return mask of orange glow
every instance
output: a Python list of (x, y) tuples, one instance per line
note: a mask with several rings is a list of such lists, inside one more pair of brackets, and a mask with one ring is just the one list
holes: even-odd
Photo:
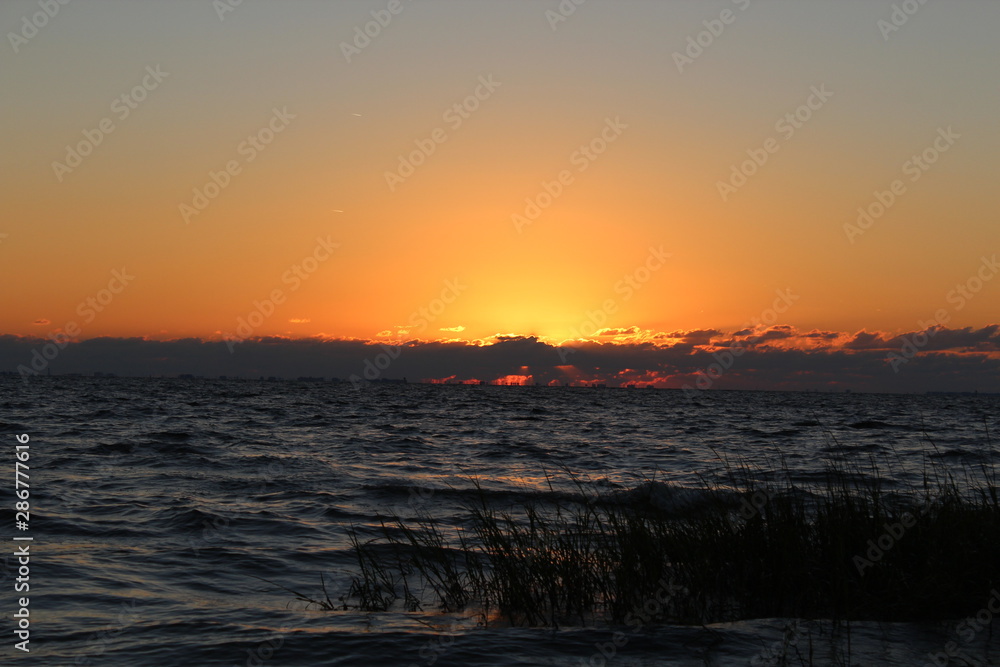
[[(2, 160), (8, 190), (0, 239), (5, 290), (0, 334), (44, 335), (62, 331), (77, 339), (111, 336), (162, 339), (271, 336), (352, 338), (385, 342), (493, 340), (499, 331), (556, 342), (587, 340), (663, 344), (667, 333), (708, 329), (730, 332), (752, 326), (772, 308), (778, 291), (793, 290), (795, 302), (762, 326), (789, 325), (801, 330), (910, 332), (944, 308), (951, 327), (982, 327), (996, 317), (1000, 280), (958, 303), (948, 295), (977, 276), (983, 257), (999, 249), (991, 180), (999, 144), (994, 119), (1000, 92), (991, 82), (998, 49), (989, 18), (966, 19), (959, 31), (944, 18), (935, 49), (910, 41), (911, 57), (892, 56), (882, 41), (816, 26), (855, 26), (858, 9), (825, 7), (822, 21), (762, 3), (746, 30), (736, 30), (681, 77), (669, 53), (707, 18), (699, 3), (594, 3), (578, 12), (556, 39), (530, 3), (473, 3), (459, 21), (451, 4), (429, 3), (424, 21), (380, 37), (355, 63), (345, 62), (335, 45), (357, 20), (352, 3), (309, 3), (310, 22), (294, 10), (240, 11), (247, 34), (270, 36), (276, 15), (293, 27), (295, 49), (222, 29), (204, 49), (188, 49), (189, 29), (179, 3), (163, 3), (161, 24), (130, 16), (128, 31), (111, 22), (48, 44), (21, 58), (5, 80), (12, 108)], [(149, 41), (175, 71), (68, 175), (52, 170), (108, 113), (109, 102), (140, 79)], [(793, 136), (782, 138), (774, 124), (809, 98), (814, 81), (805, 72), (827, 72), (835, 95)], [(718, 186), (771, 135), (781, 146), (732, 196), (721, 198)], [(909, 180), (902, 165), (934, 143), (950, 122), (962, 137), (918, 180)], [(907, 191), (859, 237), (844, 232), (894, 179), (904, 179)], [(90, 81), (55, 65), (73, 60), (97, 42), (116, 57), (94, 56)], [(527, 27), (516, 51), (487, 27), (496, 22)], [(498, 83), (461, 119), (447, 113), (494, 77)], [(400, 167), (438, 128), (444, 136), (410, 171)], [(247, 158), (246, 137), (280, 125), (271, 142)], [(116, 270), (135, 276), (122, 289), (109, 291)], [(775, 341), (772, 346), (820, 346), (815, 340)], [(609, 47), (596, 54), (591, 35), (600, 33)], [(899, 90), (886, 90), (884, 64)], [(441, 48), (414, 50), (413, 44), (440, 44)]]
[(503, 385), (527, 385), (532, 383), (533, 379), (531, 375), (506, 375), (499, 378), (492, 384)]

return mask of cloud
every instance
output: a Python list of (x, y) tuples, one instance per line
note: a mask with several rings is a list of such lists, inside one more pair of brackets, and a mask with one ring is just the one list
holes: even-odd
[(672, 336), (681, 338), (684, 342), (692, 344), (706, 344), (710, 343), (712, 339), (722, 335), (724, 333), (715, 329), (701, 329), (697, 330), (692, 330), (684, 332), (675, 332)]
[[(935, 327), (927, 331), (927, 343), (921, 349), (930, 350), (981, 351), (986, 352), (1000, 350), (1000, 325), (993, 324), (979, 329), (968, 327), (960, 329), (950, 329)], [(911, 333), (911, 338), (919, 334)]]
[(869, 332), (862, 330), (856, 333), (845, 345), (846, 348), (856, 350), (890, 349), (892, 347), (889, 343), (889, 339), (879, 332)]
[(445, 332), (452, 332), (459, 333), (465, 330), (464, 326), (459, 325), (454, 327), (441, 328), (438, 330)]
[(832, 340), (836, 339), (842, 335), (836, 332), (814, 330), (806, 333), (800, 334), (801, 338), (811, 339)]
[(38, 319), (32, 322), (33, 325), (38, 326), (46, 326), (51, 324), (51, 321), (43, 318), (44, 319)]
[(310, 323), (312, 319), (304, 318), (294, 318), (287, 320), (291, 323), (296, 324), (301, 324)]
[(632, 326), (633, 327), (621, 328), (604, 328), (596, 331), (595, 335), (599, 337), (606, 336), (632, 336), (641, 333), (640, 327)]
[[(225, 341), (192, 338), (162, 341), (139, 338), (96, 338), (67, 344), (50, 363), (52, 374), (110, 372), (122, 375), (175, 375), (187, 373), (208, 377), (315, 376), (346, 378), (364, 373), (366, 362), (391, 356), (391, 363), (379, 366), (382, 377), (411, 379), (451, 378), (455, 381), (490, 380), (522, 376), (540, 384), (599, 381), (612, 385), (633, 384), (675, 388), (704, 385), (716, 389), (831, 390), (916, 392), (936, 390), (1000, 392), (1000, 325), (992, 324), (979, 328), (934, 328), (919, 332), (891, 333), (864, 330), (853, 333), (822, 331), (801, 332), (789, 325), (776, 325), (751, 334), (734, 335), (712, 329), (659, 333), (628, 327), (606, 331), (607, 337), (562, 346), (533, 337), (501, 333), (484, 340), (397, 341), (390, 345), (382, 340), (268, 337), (250, 339), (234, 346), (231, 353)], [(52, 342), (40, 337), (0, 335), (0, 371), (16, 372), (30, 367), (36, 353)], [(905, 363), (893, 370), (889, 354), (901, 354), (907, 344), (913, 347)], [(610, 333), (645, 337), (622, 342)]]
[(795, 328), (787, 325), (777, 325), (769, 328), (757, 335), (757, 340), (763, 342), (763, 341), (787, 339), (793, 337), (797, 332)]

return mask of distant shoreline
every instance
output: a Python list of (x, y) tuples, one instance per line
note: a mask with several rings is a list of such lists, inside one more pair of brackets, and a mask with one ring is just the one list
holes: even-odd
[[(55, 374), (33, 376), (28, 382), (47, 380), (147, 380), (189, 382), (194, 381), (215, 382), (268, 383), (301, 383), (335, 385), (351, 385), (350, 379), (300, 376), (293, 378), (277, 376), (217, 376), (213, 377), (190, 374), (164, 375), (123, 375), (99, 372)], [(678, 387), (667, 387), (624, 385), (615, 386), (604, 383), (585, 383), (552, 385), (485, 382), (448, 382), (410, 381), (403, 379), (381, 378), (373, 381), (365, 381), (365, 386), (371, 387), (386, 386), (426, 386), (449, 387), (495, 387), (551, 390), (556, 389), (649, 391), (678, 392), (683, 393), (685, 389)], [(1000, 397), (1000, 392), (985, 392), (973, 390), (951, 391), (895, 392), (847, 389), (843, 390), (821, 389), (756, 389), (714, 388), (697, 391), (700, 393), (775, 393), (843, 395), (847, 394), (870, 395), (990, 397)], [(11, 371), (0, 371), (0, 380), (7, 378), (19, 378), (19, 374)]]

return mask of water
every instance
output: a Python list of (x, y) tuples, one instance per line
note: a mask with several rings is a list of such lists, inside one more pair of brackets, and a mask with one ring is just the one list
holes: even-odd
[[(309, 610), (280, 586), (318, 596), (322, 572), (333, 599), (345, 592), (355, 563), (347, 539), (348, 526), (374, 536), (378, 512), (425, 513), (455, 524), (476, 475), (493, 501), (503, 504), (576, 492), (560, 471), (571, 470), (592, 490), (625, 494), (639, 487), (653, 490), (656, 502), (683, 510), (702, 477), (717, 484), (728, 481), (718, 456), (744, 457), (768, 469), (787, 468), (775, 476), (801, 483), (818, 480), (829, 461), (866, 461), (871, 454), (891, 465), (895, 485), (917, 483), (929, 462), (954, 468), (992, 466), (996, 445), (985, 434), (1000, 433), (1000, 397), (713, 392), (690, 400), (678, 391), (408, 385), (356, 390), (331, 383), (131, 379), (40, 378), (28, 384), (0, 377), (0, 428), (4, 436), (4, 479), (13, 480), (15, 433), (31, 434), (30, 654), (14, 650), (10, 631), (0, 651), (3, 665), (678, 665), (779, 664), (779, 654), (806, 655), (811, 640), (817, 664), (847, 664), (846, 658), (821, 653), (847, 640), (829, 641), (829, 623), (770, 618), (701, 627), (523, 629), (492, 625), (484, 629), (462, 615)], [(850, 664), (924, 664), (957, 638), (947, 625), (853, 624)], [(0, 572), (5, 628), (14, 609), (17, 560), (5, 547)], [(11, 484), (5, 482), (0, 520), (9, 547), (15, 521)], [(953, 649), (981, 659), (990, 639), (984, 631)]]

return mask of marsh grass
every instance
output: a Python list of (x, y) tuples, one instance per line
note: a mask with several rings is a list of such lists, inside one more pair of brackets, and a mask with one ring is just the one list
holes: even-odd
[(942, 620), (974, 613), (1000, 582), (1000, 505), (992, 466), (966, 470), (961, 486), (943, 465), (928, 466), (919, 489), (889, 490), (893, 462), (871, 459), (863, 466), (830, 467), (824, 480), (807, 487), (794, 484), (786, 466), (779, 482), (743, 461), (727, 462), (728, 484), (701, 483), (698, 503), (672, 511), (637, 497), (593, 492), (576, 477), (577, 500), (552, 503), (528, 502), (504, 508), (491, 503), (476, 479), (463, 526), (446, 527), (427, 516), (381, 518), (381, 536), (364, 541), (350, 534), (359, 565), (341, 607), (368, 611), (438, 609), (452, 612), (465, 611), (523, 626), (554, 626), (600, 622), (628, 624), (655, 611), (657, 621), (696, 624), (773, 617), (892, 621)]

